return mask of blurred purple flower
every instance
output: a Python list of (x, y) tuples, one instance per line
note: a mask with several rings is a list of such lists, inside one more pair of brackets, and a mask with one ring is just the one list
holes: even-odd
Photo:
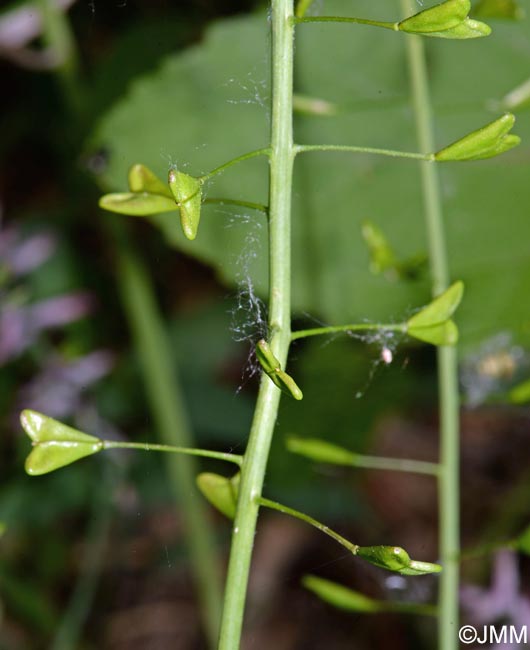
[[(518, 567), (517, 554), (510, 550), (501, 550), (496, 553), (492, 575), (492, 581), (489, 589), (471, 585), (464, 585), (461, 589), (461, 603), (471, 622), (476, 625), (492, 625), (502, 620), (503, 622), (507, 620), (517, 629), (530, 625), (530, 599), (520, 591), (520, 580)], [(517, 648), (518, 644), (508, 643), (503, 643), (499, 645), (492, 646), (492, 650), (508, 650)]]
[[(37, 49), (30, 47), (30, 43), (42, 34), (42, 16), (37, 3), (26, 2), (19, 5), (15, 4), (11, 10), (4, 11), (0, 19), (0, 55), (23, 67), (34, 69), (52, 69), (62, 63), (50, 48), (42, 49)], [(55, 0), (56, 7), (65, 11), (76, 0)]]
[(43, 412), (52, 417), (60, 419), (69, 417), (81, 409), (86, 389), (106, 375), (112, 368), (114, 364), (114, 356), (112, 352), (105, 350), (97, 350), (83, 357), (69, 361), (56, 357), (49, 358), (47, 364), (40, 373), (19, 391), (17, 401), (21, 407)]
[(22, 306), (8, 305), (0, 307), (0, 365), (16, 357), (33, 344), (38, 336), (43, 330), (63, 325), (78, 320), (92, 311), (94, 302), (91, 296), (85, 292), (77, 292), (40, 301), (31, 305)]
[(23, 239), (18, 231), (14, 228), (7, 228), (0, 232), (0, 262), (12, 276), (18, 276), (26, 274), (42, 265), (53, 253), (56, 247), (56, 240), (54, 236), (49, 233), (41, 233), (33, 235)]

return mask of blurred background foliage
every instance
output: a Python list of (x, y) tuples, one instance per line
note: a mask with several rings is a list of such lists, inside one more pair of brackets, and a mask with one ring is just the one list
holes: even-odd
[[(164, 177), (171, 163), (190, 173), (204, 173), (233, 156), (267, 145), (268, 111), (267, 16), (262, 2), (216, 0), (108, 2), (81, 0), (68, 8), (82, 80), (56, 61), (40, 28), (39, 3), (14, 3), (0, 12), (0, 65), (4, 87), (0, 165), (0, 371), (1, 455), (0, 518), (6, 529), (0, 540), (0, 649), (68, 648), (73, 629), (77, 648), (205, 648), (179, 514), (174, 509), (162, 459), (144, 454), (118, 454), (86, 461), (37, 480), (22, 473), (28, 445), (18, 426), (18, 410), (31, 407), (98, 435), (136, 440), (157, 439), (115, 272), (116, 245), (108, 221), (123, 218), (97, 210), (100, 191), (125, 189), (127, 167), (140, 161)], [(530, 112), (522, 107), (514, 131), (524, 137), (522, 146), (498, 160), (441, 166), (452, 274), (466, 283), (466, 297), (456, 319), (462, 333), (461, 374), (463, 398), (463, 532), (465, 546), (512, 537), (526, 523), (530, 473), (527, 457), (528, 408), (505, 405), (508, 389), (529, 376), (530, 315), (527, 300), (530, 272), (529, 168)], [(436, 460), (436, 374), (433, 350), (396, 340), (337, 338), (293, 345), (290, 369), (305, 393), (301, 404), (283, 400), (266, 483), (266, 494), (319, 517), (362, 544), (397, 543), (417, 558), (436, 559), (436, 494), (432, 479), (316, 466), (285, 451), (286, 434), (324, 438), (357, 451)], [(149, 271), (172, 345), (171, 363), (180, 377), (187, 413), (198, 445), (243, 453), (257, 385), (250, 344), (264, 331), (267, 262), (266, 225), (262, 214), (207, 204), (196, 241), (185, 241), (174, 213), (127, 222), (129, 237)], [(373, 274), (360, 227), (367, 217), (381, 227), (401, 260), (425, 252), (419, 174), (414, 162), (335, 154), (308, 154), (297, 161), (295, 181), (293, 299), (298, 324), (401, 320), (429, 299), (426, 270), (406, 281)], [(377, 569), (363, 567), (296, 522), (265, 515), (256, 542), (255, 570), (251, 586), (248, 648), (316, 648), (376, 647), (431, 648), (434, 622), (385, 614), (363, 617), (339, 614), (304, 591), (299, 581), (304, 572), (319, 573), (375, 597), (431, 602), (435, 579), (389, 578)], [(300, 143), (347, 143), (415, 151), (416, 147), (402, 36), (357, 27), (308, 25), (299, 31), (295, 85), (300, 96), (325, 100), (329, 116), (297, 112), (295, 128)], [(439, 147), (494, 118), (507, 107), (502, 98), (529, 77), (530, 41), (527, 20), (492, 22), (495, 34), (476, 43), (427, 42)], [(266, 202), (266, 163), (252, 159), (210, 181), (206, 195)], [(464, 580), (482, 584), (484, 603), (497, 589), (484, 560), (464, 563)], [(511, 572), (511, 596), (523, 612), (528, 596), (517, 589), (529, 566), (513, 557), (499, 559)], [(359, 0), (354, 13), (384, 19), (398, 16), (399, 2)], [(221, 565), (227, 550), (229, 526), (211, 511)], [(342, 15), (355, 10), (339, 0), (316, 1), (314, 9)], [(464, 604), (475, 617), (480, 597), (470, 591)], [(13, 10), (25, 10), (25, 21), (9, 22)], [(382, 347), (393, 350), (392, 364), (382, 362)]]

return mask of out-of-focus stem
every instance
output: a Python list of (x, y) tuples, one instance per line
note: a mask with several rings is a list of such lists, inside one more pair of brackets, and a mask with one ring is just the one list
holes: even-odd
[[(455, 346), (438, 347), (438, 366), (440, 426), (439, 499), (440, 532), (439, 537), (440, 557), (443, 568), (440, 578), (438, 635), (439, 650), (454, 650), (458, 647), (459, 605), (458, 589), (459, 585), (459, 559), (460, 544), (459, 521), (459, 404), (457, 362), (457, 350)], [(434, 297), (446, 289), (449, 283), (448, 259), (438, 174), (435, 166), (421, 161), (420, 165), (432, 282), (432, 290)], [(424, 46), (420, 37), (409, 35), (406, 40), (419, 147), (423, 151), (434, 151), (433, 121)], [(412, 0), (401, 0), (404, 15), (409, 15), (416, 9)]]
[[(109, 236), (116, 244), (118, 290), (122, 295), (127, 315), (143, 368), (146, 387), (158, 433), (165, 444), (180, 447), (193, 447), (193, 441), (174, 368), (170, 362), (171, 355), (162, 320), (159, 314), (149, 276), (128, 240), (125, 228), (116, 220), (109, 223)], [(212, 528), (209, 523), (203, 501), (195, 487), (196, 461), (190, 457), (166, 454), (166, 466), (185, 525), (193, 570), (208, 638), (211, 646), (215, 646), (222, 607), (222, 591), (216, 560), (216, 551)], [(85, 116), (81, 75), (79, 70), (76, 43), (67, 16), (58, 8), (53, 0), (39, 0), (42, 13), (44, 40), (54, 51), (58, 61), (55, 71), (62, 87), (64, 97), (78, 126), (83, 125)]]
[[(142, 261), (133, 248), (121, 224), (116, 219), (111, 222), (116, 244), (116, 270), (117, 282), (142, 368), (142, 373), (148, 398), (156, 429), (163, 444), (180, 447), (192, 447), (193, 440), (174, 366), (165, 329), (155, 299), (150, 279)], [(183, 518), (194, 575), (207, 633), (211, 646), (215, 646), (222, 607), (220, 578), (216, 556), (216, 547), (203, 500), (195, 486), (195, 477), (199, 470), (194, 458), (175, 454), (165, 454), (164, 458), (179, 510)]]

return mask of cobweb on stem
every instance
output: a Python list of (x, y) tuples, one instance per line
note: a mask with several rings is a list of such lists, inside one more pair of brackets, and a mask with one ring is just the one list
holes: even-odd
[(262, 299), (256, 294), (252, 277), (252, 267), (254, 262), (262, 252), (261, 239), (261, 232), (264, 226), (263, 220), (257, 215), (230, 212), (226, 227), (231, 228), (243, 225), (247, 227), (244, 244), (236, 260), (237, 276), (237, 289), (233, 306), (230, 310), (231, 319), (230, 331), (234, 340), (238, 342), (249, 342), (249, 348), (248, 357), (243, 369), (241, 382), (237, 390), (238, 394), (247, 382), (260, 371), (260, 367), (255, 357), (254, 350), (256, 342), (262, 338), (267, 338), (268, 329), (267, 322), (268, 315), (266, 306)]

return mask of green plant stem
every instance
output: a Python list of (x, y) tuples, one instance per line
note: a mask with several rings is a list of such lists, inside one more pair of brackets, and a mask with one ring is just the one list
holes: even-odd
[[(159, 434), (166, 443), (190, 447), (192, 437), (186, 418), (179, 385), (169, 362), (170, 356), (162, 321), (159, 316), (148, 274), (128, 242), (125, 230), (117, 220), (107, 221), (110, 238), (117, 243), (117, 281), (142, 364), (148, 396)], [(204, 503), (195, 486), (196, 466), (192, 457), (167, 456), (165, 460), (168, 474), (184, 521), (195, 581), (209, 645), (214, 648), (217, 637), (222, 606), (220, 577), (216, 561), (216, 548), (211, 526), (208, 520)], [(85, 95), (79, 68), (79, 58), (75, 40), (67, 14), (57, 7), (55, 0), (40, 0), (43, 17), (43, 30), (45, 42), (51, 46), (59, 57), (60, 65), (55, 71), (60, 82), (64, 97), (72, 115), (81, 129), (86, 117)], [(80, 584), (81, 594), (86, 588), (85, 584)]]
[(389, 29), (393, 31), (399, 31), (398, 23), (383, 21), (376, 21), (368, 19), (364, 19), (355, 17), (331, 16), (313, 16), (309, 17), (296, 17), (292, 20), (295, 24), (306, 23), (321, 23), (325, 22), (340, 23), (351, 23), (371, 26)]
[(429, 475), (436, 476), (439, 474), (439, 465), (435, 463), (410, 459), (393, 458), (356, 454), (355, 459), (352, 459), (351, 466), (361, 468), (383, 470), (395, 471)]
[(72, 591), (67, 607), (63, 612), (59, 623), (56, 627), (55, 634), (49, 650), (69, 650), (80, 647), (83, 626), (89, 617), (91, 606), (94, 600), (101, 571), (104, 563), (105, 551), (108, 541), (113, 512), (113, 502), (108, 497), (116, 488), (121, 478), (120, 470), (107, 463), (104, 467), (102, 479), (92, 491), (93, 496), (92, 511), (88, 524), (88, 530), (83, 545), (83, 552), (79, 577)]
[[(293, 0), (272, 0), (271, 24), (272, 34), (272, 105), (271, 128), (269, 204), (269, 343), (273, 354), (284, 368), (290, 341), (290, 306), (291, 243), (290, 227), (292, 178), (294, 155), (292, 131), (292, 113), (294, 30), (290, 20), (293, 14)], [(235, 650), (239, 649), (251, 557), (259, 508), (259, 504), (273, 432), (275, 427), (281, 391), (263, 374), (261, 381), (255, 411), (241, 473), (241, 481), (233, 530), (220, 639), (219, 650)]]
[(59, 82), (64, 98), (73, 114), (79, 120), (85, 115), (85, 106), (83, 89), (80, 82), (79, 67), (79, 59), (75, 41), (66, 12), (53, 0), (39, 0), (38, 6), (41, 12), (43, 24), (43, 42), (50, 50), (55, 62), (54, 73)]
[(291, 333), (291, 341), (314, 336), (338, 333), (344, 333), (362, 331), (371, 331), (396, 332), (407, 333), (407, 323), (393, 324), (378, 324), (362, 323), (360, 324), (352, 324), (333, 326), (327, 326), (302, 330), (297, 330)]
[(127, 442), (103, 440), (103, 449), (131, 449), (145, 451), (156, 451), (202, 457), (226, 461), (241, 466), (243, 457), (235, 454), (214, 451), (202, 449), (175, 446), (171, 445), (138, 442)]
[(227, 198), (222, 198), (212, 197), (204, 200), (203, 203), (204, 204), (233, 205), (261, 212), (268, 215), (268, 207), (263, 204)]
[(294, 149), (295, 154), (317, 151), (324, 151), (345, 152), (371, 154), (410, 159), (433, 162), (434, 160), (434, 154), (430, 153), (404, 152), (400, 151), (358, 146), (344, 145), (296, 145)]
[(271, 152), (269, 148), (263, 148), (246, 153), (239, 156), (224, 163), (218, 167), (212, 170), (199, 178), (203, 182), (209, 179), (218, 174), (223, 172), (230, 167), (234, 165), (252, 158), (260, 156), (270, 156)]
[(296, 4), (296, 9), (295, 13), (296, 17), (300, 18), (304, 16), (307, 11), (310, 7), (314, 0), (299, 0)]
[[(438, 363), (440, 430), (439, 514), (440, 518), (439, 550), (443, 571), (440, 577), (438, 638), (439, 650), (454, 650), (458, 647), (457, 634), (459, 623), (459, 565), (458, 561), (460, 546), (459, 513), (459, 407), (457, 361), (457, 347), (442, 346), (437, 351)], [(448, 259), (443, 220), (442, 204), (437, 171), (434, 166), (420, 163), (433, 292), (434, 297), (446, 289), (449, 283)], [(433, 120), (424, 47), (421, 37), (410, 35), (406, 40), (419, 147), (426, 152), (434, 149)], [(403, 11), (408, 16), (415, 9), (411, 0), (401, 0)]]
[[(140, 361), (148, 399), (156, 428), (164, 444), (190, 448), (192, 437), (184, 406), (180, 388), (172, 365), (169, 344), (162, 320), (159, 314), (149, 276), (141, 260), (132, 247), (123, 224), (117, 218), (106, 222), (116, 241), (116, 263), (117, 282)], [(198, 468), (193, 458), (179, 455), (165, 454), (164, 459), (179, 511), (183, 519), (198, 596), (204, 618), (205, 628), (211, 647), (215, 646), (222, 606), (220, 577), (216, 560), (216, 547), (207, 516), (205, 505), (195, 485)]]
[[(405, 472), (437, 476), (439, 471), (439, 467), (437, 463), (428, 462), (405, 458), (399, 458), (365, 455), (340, 448), (340, 457), (331, 458), (329, 457), (319, 457), (318, 453), (308, 451), (306, 445), (311, 439), (301, 439), (294, 437), (287, 438), (287, 449), (291, 452), (318, 462), (348, 467), (374, 469)], [(315, 442), (319, 443), (321, 441), (317, 440)]]
[(263, 506), (291, 516), (300, 520), (316, 528), (336, 541), (356, 556), (359, 546), (352, 543), (328, 527), (317, 520), (301, 512), (284, 505), (265, 498), (261, 497), (258, 502)]

